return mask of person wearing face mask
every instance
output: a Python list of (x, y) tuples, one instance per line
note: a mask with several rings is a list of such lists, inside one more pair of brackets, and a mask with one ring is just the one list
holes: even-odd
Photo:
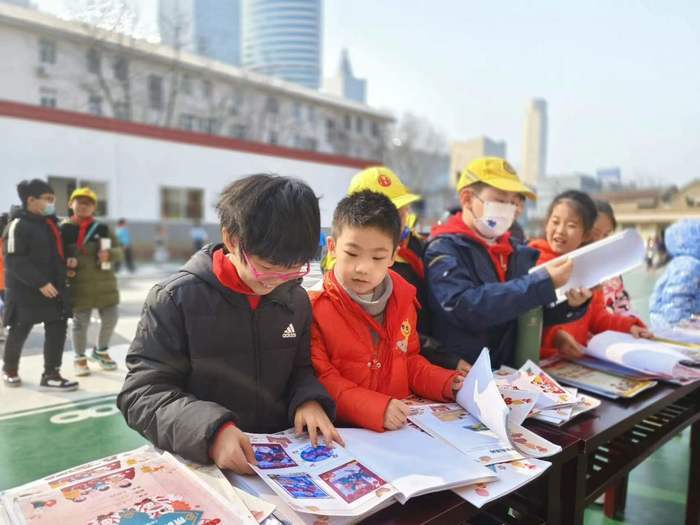
[(20, 181), (16, 189), (23, 205), (11, 218), (3, 237), (6, 278), (6, 305), (3, 322), (9, 328), (3, 356), (3, 381), (7, 387), (17, 387), (21, 385), (18, 369), (21, 351), (34, 324), (43, 323), (45, 330), (44, 355), (44, 370), (40, 382), (40, 390), (69, 391), (77, 389), (79, 383), (63, 378), (59, 372), (66, 335), (67, 318), (71, 316), (70, 305), (66, 291), (66, 264), (61, 235), (55, 214), (55, 192), (47, 182), (38, 179)]
[(539, 252), (513, 240), (509, 231), (515, 219), (520, 196), (535, 200), (535, 193), (521, 182), (509, 162), (497, 157), (484, 157), (472, 161), (461, 174), (457, 188), (462, 209), (432, 230), (424, 258), (428, 291), (428, 304), (432, 314), (432, 336), (440, 340), (448, 352), (469, 363), (473, 363), (484, 347), (490, 348), (492, 365), (497, 368), (504, 364), (513, 365), (517, 331), (517, 318), (535, 308), (544, 306), (544, 324), (557, 324), (581, 318), (591, 294), (586, 291), (569, 292), (568, 301), (558, 306), (552, 306), (556, 301), (555, 289), (567, 282), (573, 269), (572, 261), (556, 262), (532, 273), (528, 272), (536, 263)]

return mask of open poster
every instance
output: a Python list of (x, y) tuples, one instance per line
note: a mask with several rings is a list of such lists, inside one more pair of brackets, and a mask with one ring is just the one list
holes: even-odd
[[(645, 254), (645, 243), (637, 231), (629, 228), (619, 233), (577, 249), (554, 260), (569, 259), (573, 261), (573, 272), (567, 283), (556, 290), (558, 303), (566, 300), (565, 293), (569, 290), (575, 288), (591, 288), (613, 277), (618, 276), (634, 268), (643, 263)], [(539, 269), (541, 265), (531, 269), (530, 273)]]
[(244, 507), (236, 506), (208, 488), (198, 477), (168, 454), (159, 455), (139, 449), (134, 457), (126, 455), (91, 464), (86, 468), (78, 468), (35, 484), (29, 491), (11, 491), (5, 498), (10, 502), (11, 521), (16, 524), (49, 525), (79, 523), (86, 525), (144, 525), (157, 524), (200, 525), (256, 523)]

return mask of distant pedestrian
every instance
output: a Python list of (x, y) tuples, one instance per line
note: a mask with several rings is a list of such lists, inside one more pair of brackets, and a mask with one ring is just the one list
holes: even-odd
[[(115, 233), (123, 252), (123, 259), (126, 267), (129, 273), (133, 273), (135, 270), (133, 259), (132, 245), (131, 238), (126, 219), (124, 218), (120, 218), (117, 223), (116, 229)], [(115, 272), (118, 273), (121, 267), (121, 262), (115, 262)]]
[(109, 354), (108, 349), (118, 318), (119, 292), (113, 264), (122, 259), (122, 252), (116, 239), (107, 225), (94, 218), (98, 197), (94, 191), (86, 186), (75, 190), (70, 196), (69, 207), (73, 212), (72, 217), (61, 224), (61, 231), (67, 257), (69, 282), (74, 315), (73, 319), (72, 338), (75, 355), (74, 360), (74, 368), (77, 376), (86, 376), (90, 374), (86, 353), (88, 330), (93, 309), (97, 309), (100, 319), (100, 329), (97, 341), (90, 356), (104, 370), (114, 370), (117, 366)]
[(201, 224), (198, 220), (195, 220), (190, 231), (190, 234), (192, 241), (193, 252), (195, 253), (201, 250), (204, 245), (209, 241), (209, 237), (207, 231)]
[(44, 350), (44, 372), (41, 377), (40, 389), (66, 391), (78, 389), (78, 383), (64, 378), (59, 374), (66, 335), (67, 319), (71, 314), (65, 283), (66, 277), (66, 265), (62, 240), (55, 213), (55, 192), (47, 182), (39, 179), (21, 181), (17, 187), (22, 206), (11, 215), (10, 222), (3, 235), (6, 279), (4, 324), (9, 327), (3, 358), (3, 381), (7, 387), (17, 387), (21, 385), (18, 369), (22, 349), (34, 324), (43, 323), (45, 331)]
[(156, 226), (154, 241), (154, 252), (153, 256), (154, 262), (161, 264), (166, 263), (169, 259), (169, 253), (167, 247), (167, 232), (164, 226)]

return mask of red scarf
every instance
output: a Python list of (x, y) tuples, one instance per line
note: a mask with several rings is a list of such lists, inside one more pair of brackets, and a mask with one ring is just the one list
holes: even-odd
[(46, 222), (50, 228), (54, 236), (56, 243), (58, 253), (61, 260), (65, 259), (64, 253), (63, 244), (60, 231), (58, 227), (55, 222), (51, 219), (47, 217)]
[(456, 234), (465, 236), (475, 241), (485, 248), (491, 259), (500, 281), (505, 283), (509, 258), (513, 251), (513, 247), (510, 241), (511, 232), (507, 232), (497, 239), (495, 243), (490, 244), (464, 223), (462, 216), (462, 212), (458, 212), (450, 217), (445, 224), (434, 227), (430, 234), (434, 237), (447, 234)]
[(256, 294), (240, 277), (235, 267), (227, 258), (222, 248), (214, 252), (213, 257), (213, 272), (222, 285), (237, 293), (245, 295), (252, 309), (255, 310), (258, 306), (262, 297)]
[(72, 223), (79, 225), (79, 232), (77, 240), (77, 248), (84, 253), (85, 251), (85, 247), (84, 245), (86, 241), (85, 237), (88, 230), (94, 221), (93, 217), (83, 220), (82, 221), (75, 216), (71, 218)]

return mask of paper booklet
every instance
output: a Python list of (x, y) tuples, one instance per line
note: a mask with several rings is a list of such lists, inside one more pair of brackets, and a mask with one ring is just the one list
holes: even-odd
[(688, 363), (697, 362), (680, 348), (655, 341), (635, 338), (629, 334), (612, 331), (606, 331), (592, 337), (585, 350), (586, 354), (601, 360), (608, 361), (643, 373), (657, 375), (668, 381), (685, 383), (700, 380), (700, 368), (685, 365)]
[(611, 399), (624, 398), (631, 398), (644, 391), (657, 385), (656, 381), (626, 377), (590, 368), (579, 362), (562, 359), (554, 359), (543, 364), (544, 370), (559, 381)]
[[(557, 302), (562, 302), (566, 299), (565, 294), (568, 290), (575, 288), (591, 288), (609, 279), (620, 275), (634, 268), (643, 263), (645, 255), (645, 244), (639, 233), (633, 229), (627, 229), (617, 234), (587, 245), (555, 259), (571, 259), (573, 263), (573, 272), (566, 284), (556, 290)], [(539, 265), (531, 269), (530, 273), (539, 269), (544, 265)], [(552, 264), (550, 260), (546, 264)]]
[(544, 457), (558, 453), (561, 448), (522, 426), (524, 420), (535, 405), (537, 397), (531, 393), (515, 392), (519, 402), (514, 404), (518, 409), (510, 410), (500, 392), (491, 370), (489, 351), (485, 347), (469, 372), (457, 396), (457, 404), (446, 404), (418, 406), (410, 416), (409, 420), (430, 434), (445, 441), (482, 465), (488, 465), (522, 459), (527, 456)]
[(9, 510), (11, 523), (22, 525), (50, 525), (74, 523), (85, 525), (119, 525), (176, 524), (180, 525), (247, 524), (256, 524), (245, 506), (235, 504), (211, 490), (191, 471), (167, 453), (160, 455), (152, 447), (143, 447), (134, 451), (93, 462), (9, 491), (3, 497)]
[[(289, 507), (298, 512), (343, 516), (363, 515), (390, 497), (402, 503), (415, 496), (477, 482), (495, 480), (493, 472), (465, 458), (462, 462), (453, 448), (413, 428), (406, 427), (400, 430), (381, 433), (360, 429), (339, 429), (347, 447), (335, 446), (331, 449), (324, 444), (313, 447), (307, 436), (296, 437), (293, 430), (271, 435), (249, 434), (257, 462), (253, 467), (256, 472)], [(427, 451), (425, 455), (416, 454), (416, 451)]]

